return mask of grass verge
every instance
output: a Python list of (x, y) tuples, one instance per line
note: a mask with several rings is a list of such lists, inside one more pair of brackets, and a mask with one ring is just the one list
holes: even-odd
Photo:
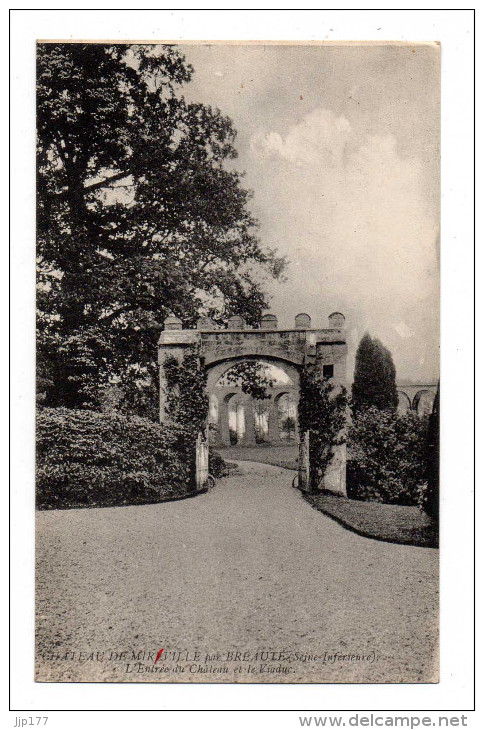
[(227, 461), (252, 461), (261, 463), (265, 463), (279, 467), (293, 470), (297, 470), (298, 466), (298, 450), (296, 446), (269, 446), (243, 447), (233, 446), (229, 448), (217, 448), (216, 451)]
[(306, 500), (315, 508), (357, 534), (377, 540), (415, 546), (433, 548), (438, 548), (438, 528), (417, 506), (390, 505), (373, 502), (364, 502), (324, 493), (316, 495), (303, 495)]

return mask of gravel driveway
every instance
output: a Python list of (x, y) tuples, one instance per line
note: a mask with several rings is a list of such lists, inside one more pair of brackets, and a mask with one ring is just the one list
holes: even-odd
[(378, 542), (355, 535), (312, 508), (290, 484), (295, 473), (268, 465), (243, 462), (231, 477), (220, 481), (214, 489), (193, 499), (148, 506), (39, 512), (37, 516), (37, 679), (41, 681), (260, 682), (438, 682), (437, 636), (438, 626), (438, 554), (436, 550)]

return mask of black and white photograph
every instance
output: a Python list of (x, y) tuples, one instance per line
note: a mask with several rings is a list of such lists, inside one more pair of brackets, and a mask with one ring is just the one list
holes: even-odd
[(439, 683), (439, 456), (440, 46), (439, 42), (98, 42), (51, 40), (36, 43), (37, 204), (36, 473), (36, 682), (260, 683)]

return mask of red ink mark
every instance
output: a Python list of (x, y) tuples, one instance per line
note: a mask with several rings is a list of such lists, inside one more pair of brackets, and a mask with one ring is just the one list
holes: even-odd
[(155, 660), (154, 664), (156, 664), (161, 656), (164, 650), (164, 648), (160, 649)]

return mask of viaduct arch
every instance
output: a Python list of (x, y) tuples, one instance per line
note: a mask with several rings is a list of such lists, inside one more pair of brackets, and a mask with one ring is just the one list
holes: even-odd
[(397, 384), (397, 391), (399, 399), (398, 410), (401, 414), (410, 410), (415, 412), (420, 416), (429, 415), (432, 409), (434, 400), (437, 392), (437, 383), (419, 383), (406, 385), (402, 384)]
[[(210, 422), (213, 443), (220, 446), (241, 445), (253, 446), (257, 444), (268, 443), (275, 446), (289, 443), (297, 439), (297, 406), (299, 398), (299, 364), (289, 359), (264, 355), (237, 357), (220, 361), (208, 367), (207, 380), (207, 390), (210, 401)], [(267, 374), (273, 382), (272, 387), (267, 388), (267, 398), (260, 401), (255, 400), (249, 395), (242, 392), (240, 385), (226, 378), (236, 363), (252, 360), (268, 370)], [(287, 422), (288, 418), (293, 420), (291, 427)]]

